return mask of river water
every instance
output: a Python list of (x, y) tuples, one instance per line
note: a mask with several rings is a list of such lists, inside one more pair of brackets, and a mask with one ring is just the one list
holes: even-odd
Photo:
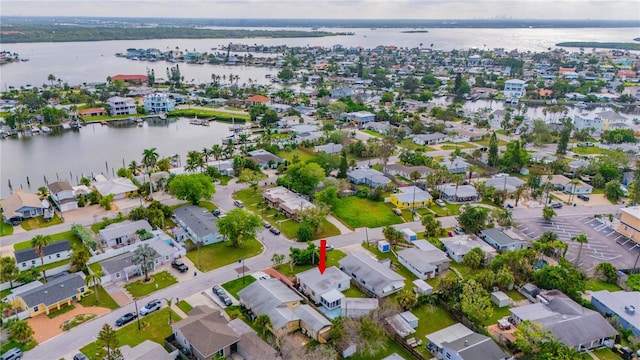
[[(1, 44), (0, 49), (18, 53), (31, 61), (8, 64), (0, 67), (0, 85), (4, 91), (8, 86), (37, 85), (47, 83), (47, 76), (51, 74), (72, 85), (87, 82), (104, 82), (108, 75), (145, 73), (147, 68), (154, 69), (157, 77), (164, 77), (168, 64), (133, 61), (115, 57), (115, 53), (124, 51), (128, 48), (179, 48), (208, 52), (230, 42), (252, 44), (329, 47), (337, 44), (370, 48), (380, 45), (394, 45), (404, 47), (429, 46), (434, 43), (434, 49), (492, 48), (517, 49), (521, 51), (543, 51), (561, 41), (596, 41), (629, 42), (640, 35), (640, 30), (635, 28), (581, 29), (429, 29), (429, 33), (402, 33), (405, 29), (322, 29), (329, 31), (354, 31), (356, 35), (317, 38), (269, 39), (182, 39), (20, 44)], [(155, 126), (145, 123), (143, 127), (119, 128), (110, 126), (90, 125), (80, 131), (0, 140), (0, 199), (9, 194), (8, 181), (12, 182), (13, 188), (28, 188), (26, 180), (29, 176), (32, 191), (44, 184), (44, 177), (50, 182), (59, 178), (70, 180), (73, 184), (82, 174), (101, 173), (107, 175), (133, 160), (140, 161), (143, 149), (156, 147), (161, 157), (179, 154), (184, 158), (188, 150), (199, 150), (221, 142), (221, 138), (229, 133), (229, 124), (213, 123), (208, 127), (190, 125), (185, 118), (167, 124)], [(266, 83), (265, 75), (277, 73), (278, 69), (237, 66), (179, 64), (186, 81), (209, 82), (212, 75), (239, 75), (240, 85), (251, 79), (260, 83)], [(465, 105), (469, 110), (489, 105), (479, 101)], [(529, 115), (533, 117), (543, 117), (540, 109), (530, 108)], [(494, 109), (500, 108), (501, 104), (492, 103)]]

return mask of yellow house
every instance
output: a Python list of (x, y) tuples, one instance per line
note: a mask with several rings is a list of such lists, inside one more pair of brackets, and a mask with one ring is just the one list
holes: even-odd
[(617, 228), (617, 231), (621, 234), (634, 241), (640, 244), (640, 206), (632, 206), (634, 207), (621, 208), (620, 219), (620, 223)]
[(389, 200), (394, 206), (396, 208), (403, 210), (408, 210), (420, 208), (425, 208), (429, 206), (432, 200), (432, 196), (428, 192), (421, 189), (415, 186), (408, 186), (399, 188), (399, 192), (390, 195)]
[(81, 300), (86, 290), (86, 286), (83, 277), (78, 273), (65, 275), (51, 280), (45, 284), (16, 295), (14, 305), (22, 309), (28, 310), (31, 317), (33, 317), (43, 313), (48, 314), (52, 311), (58, 310), (65, 305), (70, 305), (75, 301)]

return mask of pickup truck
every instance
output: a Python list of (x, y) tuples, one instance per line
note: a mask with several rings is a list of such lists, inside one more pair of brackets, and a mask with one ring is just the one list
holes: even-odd
[(174, 260), (171, 264), (172, 267), (182, 273), (186, 272), (190, 269), (185, 264), (180, 261)]

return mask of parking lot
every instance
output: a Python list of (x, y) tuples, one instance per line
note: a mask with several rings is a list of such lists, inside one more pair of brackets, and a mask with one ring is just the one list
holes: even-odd
[(585, 233), (589, 242), (583, 245), (582, 252), (578, 266), (588, 272), (592, 272), (597, 264), (604, 262), (608, 262), (619, 268), (630, 268), (635, 266), (640, 252), (640, 246), (629, 241), (612, 229), (603, 221), (592, 216), (566, 216), (553, 218), (550, 222), (541, 218), (533, 219), (518, 224), (520, 231), (532, 240), (538, 239), (545, 231), (552, 231), (557, 234), (559, 239), (567, 243), (569, 247), (566, 256), (567, 260), (574, 262), (578, 254), (580, 243), (570, 240), (581, 233)]

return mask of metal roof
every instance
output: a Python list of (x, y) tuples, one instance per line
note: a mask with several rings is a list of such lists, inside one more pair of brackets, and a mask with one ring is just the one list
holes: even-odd
[[(63, 251), (67, 251), (71, 249), (70, 244), (68, 240), (62, 240), (53, 242), (43, 248), (44, 256), (52, 255)], [(35, 248), (26, 249), (14, 252), (17, 263), (27, 262), (39, 258)]]

